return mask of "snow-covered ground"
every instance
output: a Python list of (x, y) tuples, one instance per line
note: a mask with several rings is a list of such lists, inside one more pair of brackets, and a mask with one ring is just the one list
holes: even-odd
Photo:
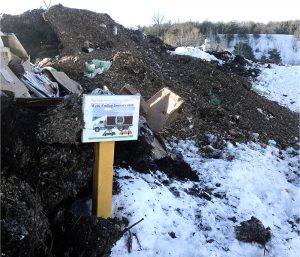
[(233, 39), (227, 45), (227, 41), (224, 35), (220, 34), (219, 36), (221, 40), (222, 48), (227, 50), (233, 53), (234, 46), (240, 42), (245, 42), (249, 44), (252, 48), (254, 54), (257, 59), (259, 59), (264, 55), (268, 58), (268, 51), (274, 49), (274, 48), (278, 50), (280, 54), (283, 64), (296, 65), (300, 65), (300, 41), (296, 39), (293, 35), (269, 34), (261, 34), (258, 36), (251, 34), (247, 34), (246, 37), (242, 37), (237, 34), (233, 35)]
[(285, 66), (271, 65), (271, 68), (261, 67), (262, 70), (256, 81), (252, 83), (253, 90), (257, 92), (270, 100), (278, 102), (281, 105), (286, 107), (295, 112), (300, 112), (300, 66)]
[[(240, 144), (235, 147), (229, 143), (221, 159), (207, 159), (198, 154), (198, 149), (192, 141), (180, 141), (169, 146), (183, 155), (186, 162), (196, 171), (200, 178), (200, 182), (170, 180), (161, 172), (146, 174), (138, 173), (132, 170), (119, 169), (115, 171), (121, 186), (121, 193), (113, 197), (113, 215), (117, 217), (128, 216), (130, 225), (143, 218), (145, 219), (131, 230), (139, 239), (140, 247), (135, 237), (132, 238), (132, 252), (128, 254), (127, 245), (128, 235), (124, 235), (112, 250), (112, 257), (135, 256), (159, 256), (206, 257), (210, 256), (221, 257), (236, 257), (283, 256), (300, 257), (299, 216), (300, 197), (299, 190), (299, 178), (296, 174), (299, 170), (298, 155), (291, 149), (280, 152), (272, 142), (265, 148), (256, 143)], [(266, 246), (268, 251), (264, 256), (264, 250), (259, 244), (239, 242), (235, 237), (234, 227), (242, 221), (252, 218), (251, 216), (258, 217), (266, 227), (270, 226), (272, 233), (272, 239)]]
[[(220, 159), (209, 159), (200, 155), (194, 141), (180, 141), (169, 143), (170, 151), (181, 153), (184, 159), (199, 174), (200, 182), (182, 181), (170, 179), (163, 173), (158, 171), (147, 174), (138, 173), (133, 170), (115, 169), (121, 188), (121, 193), (113, 197), (113, 216), (118, 217), (127, 216), (130, 225), (144, 218), (144, 220), (132, 229), (132, 241), (132, 253), (128, 252), (127, 246), (129, 234), (125, 234), (112, 249), (112, 257), (130, 256), (135, 257), (145, 256), (206, 257), (300, 257), (300, 166), (299, 153), (290, 148), (284, 151), (277, 148), (275, 141), (270, 141), (268, 145), (262, 145), (256, 142), (251, 142), (234, 146), (229, 142)], [(266, 97), (288, 107), (294, 111), (299, 111), (300, 102), (299, 91), (299, 67), (271, 65), (271, 68), (262, 68), (262, 73), (254, 84), (256, 91), (262, 93)], [(261, 245), (254, 243), (247, 243), (236, 240), (234, 229), (241, 221), (249, 220), (252, 215), (262, 221), (265, 227), (270, 227), (272, 235), (271, 241), (266, 244), (266, 253)], [(203, 54), (203, 51), (191, 48), (177, 48), (175, 54), (186, 54), (210, 61), (215, 59), (210, 56)]]

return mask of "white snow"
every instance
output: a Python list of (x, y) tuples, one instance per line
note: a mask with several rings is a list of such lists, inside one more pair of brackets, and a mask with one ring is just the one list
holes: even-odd
[(249, 44), (252, 48), (254, 54), (257, 59), (259, 59), (264, 55), (269, 58), (268, 51), (275, 48), (279, 51), (283, 64), (296, 65), (300, 65), (300, 41), (296, 39), (293, 35), (271, 34), (260, 34), (258, 38), (252, 34), (247, 34), (247, 38), (242, 38), (235, 34), (232, 41), (230, 41), (228, 45), (224, 34), (219, 34), (222, 44), (222, 48), (223, 48), (231, 52), (234, 50), (234, 46), (240, 42), (245, 42)]
[(221, 65), (223, 62), (223, 61), (218, 59), (214, 56), (204, 51), (203, 51), (196, 47), (179, 47), (174, 50), (176, 51), (169, 51), (172, 53), (170, 54), (186, 55), (202, 59), (202, 60), (211, 61), (218, 61)]
[[(286, 256), (293, 257), (300, 257), (300, 246), (299, 227), (290, 225), (299, 217), (300, 196), (299, 189), (299, 178), (296, 173), (299, 172), (299, 156), (291, 148), (280, 152), (272, 140), (265, 148), (256, 143), (238, 144), (236, 147), (228, 143), (221, 159), (207, 159), (198, 154), (198, 149), (192, 141), (180, 141), (176, 143), (171, 143), (170, 148), (181, 153), (186, 161), (196, 171), (200, 178), (200, 182), (181, 181), (168, 179), (164, 174), (158, 171), (150, 174), (142, 174), (132, 170), (120, 169), (115, 170), (121, 189), (121, 193), (113, 197), (113, 216), (129, 218), (129, 225), (143, 218), (145, 219), (132, 229), (132, 233), (136, 233), (141, 245), (141, 250), (136, 240), (133, 236), (132, 252), (128, 253), (127, 248), (128, 232), (119, 240), (112, 250), (112, 257), (139, 256), (159, 256), (206, 257), (210, 256), (221, 257), (257, 257), (261, 256), (278, 257)], [(252, 215), (261, 220), (265, 227), (270, 226), (272, 233), (272, 239), (266, 246), (268, 251), (264, 256), (264, 249), (256, 243), (244, 243), (235, 239), (234, 226), (245, 220), (250, 219)], [(191, 188), (196, 188), (206, 196), (210, 196), (211, 200), (187, 193)], [(234, 156), (232, 161), (227, 160), (228, 155)], [(236, 217), (236, 223), (227, 218)], [(171, 237), (171, 232), (175, 233), (175, 238)], [(163, 183), (168, 180), (170, 184)]]
[(261, 73), (257, 78), (252, 84), (252, 89), (270, 100), (278, 102), (281, 105), (286, 107), (295, 112), (300, 112), (300, 66), (285, 66), (271, 65), (271, 68), (263, 67)]

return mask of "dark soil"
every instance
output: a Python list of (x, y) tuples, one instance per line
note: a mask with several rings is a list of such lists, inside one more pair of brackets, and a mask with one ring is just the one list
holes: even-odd
[(72, 95), (67, 97), (64, 102), (56, 107), (50, 108), (44, 112), (40, 113), (38, 119), (38, 123), (36, 135), (38, 139), (45, 143), (52, 144), (57, 143), (66, 144), (80, 142), (81, 132), (83, 128), (82, 103), (81, 98), (76, 95)]
[(209, 51), (208, 53), (213, 55), (218, 59), (224, 61), (224, 64), (218, 66), (218, 69), (224, 72), (228, 72), (243, 76), (255, 78), (259, 75), (259, 69), (258, 69), (254, 67), (253, 66), (250, 61), (239, 55), (234, 56), (234, 55), (227, 51), (223, 51), (219, 52), (215, 51)]
[(240, 225), (236, 226), (235, 228), (236, 238), (241, 241), (248, 242), (256, 242), (264, 246), (271, 238), (271, 231), (269, 227), (265, 228), (261, 221), (259, 220), (255, 217), (251, 217), (251, 219), (246, 221), (241, 222)]
[[(175, 50), (154, 36), (145, 36), (140, 32), (127, 29), (117, 23), (106, 14), (100, 14), (85, 10), (72, 9), (59, 5), (51, 7), (45, 14), (42, 10), (33, 10), (17, 16), (3, 15), (1, 22), (2, 32), (14, 32), (33, 59), (47, 57), (39, 65), (51, 65), (81, 83), (86, 94), (97, 88), (107, 86), (113, 93), (118, 93), (125, 84), (130, 84), (140, 91), (146, 100), (163, 87), (167, 86), (186, 101), (180, 116), (173, 125), (160, 132), (160, 136), (170, 138), (174, 136), (179, 139), (194, 138), (205, 152), (205, 145), (211, 144), (206, 138), (208, 133), (218, 137), (212, 147), (222, 149), (224, 139), (234, 143), (250, 141), (253, 133), (259, 133), (260, 143), (266, 143), (273, 138), (282, 149), (291, 146), (297, 147), (295, 138), (299, 132), (299, 115), (252, 92), (249, 78), (255, 78), (259, 71), (247, 68), (249, 63), (241, 57), (232, 58), (227, 54), (217, 58), (229, 59), (224, 66), (187, 56), (170, 55), (167, 50)], [(88, 196), (91, 192), (92, 171), (94, 155), (92, 144), (81, 144), (80, 133), (82, 128), (81, 97), (71, 96), (58, 106), (33, 108), (17, 105), (13, 99), (1, 95), (1, 167), (3, 200), (1, 204), (2, 218), (2, 248), (6, 256), (106, 256), (113, 245), (120, 237), (119, 221), (98, 219), (91, 217), (75, 217), (67, 211), (76, 199)], [(130, 166), (137, 170), (144, 171), (160, 169), (169, 176), (178, 179), (199, 180), (195, 172), (179, 158), (156, 160), (152, 158), (148, 135), (142, 131), (138, 142), (116, 143), (115, 165)], [(84, 63), (93, 59), (112, 60), (112, 67), (107, 72), (90, 79), (83, 77)], [(88, 40), (95, 51), (90, 53), (81, 51)], [(200, 189), (194, 192), (201, 197), (207, 197)], [(118, 34), (113, 34), (116, 26)], [(267, 242), (266, 238), (258, 242)]]
[[(181, 116), (168, 132), (173, 135), (183, 137), (190, 137), (195, 135), (200, 141), (205, 141), (204, 134), (209, 133), (234, 142), (244, 142), (249, 140), (252, 133), (259, 133), (261, 142), (266, 142), (271, 139), (275, 140), (281, 147), (285, 147), (296, 144), (295, 136), (299, 130), (299, 114), (293, 113), (287, 109), (248, 90), (250, 82), (247, 78), (236, 75), (232, 73), (225, 73), (218, 70), (211, 65), (199, 60), (193, 58), (177, 56), (166, 56), (165, 63), (172, 68), (166, 72), (170, 78), (176, 77), (170, 87), (182, 97), (187, 102)], [(221, 103), (218, 107), (210, 103), (210, 93), (220, 97)], [(268, 114), (272, 114), (274, 118), (269, 119), (258, 111), (258, 107)], [(181, 76), (177, 77), (180, 70), (184, 70)], [(187, 117), (192, 117), (191, 122), (188, 121)], [(193, 129), (188, 128), (192, 123)]]
[(124, 141), (116, 143), (115, 160), (115, 165), (127, 168), (131, 167), (135, 170), (143, 173), (147, 173), (150, 171), (155, 171), (159, 170), (164, 172), (171, 178), (175, 178), (181, 180), (187, 179), (193, 181), (199, 181), (199, 178), (195, 171), (192, 170), (190, 166), (181, 159), (175, 157), (166, 151), (165, 155), (158, 157), (153, 156), (153, 151), (155, 146), (151, 143), (156, 139), (160, 140), (161, 146), (166, 150), (163, 140), (157, 135), (152, 132), (149, 127), (144, 125), (140, 127), (139, 136), (137, 141)]
[(23, 180), (16, 177), (15, 176), (7, 177), (2, 176), (1, 183), (1, 246), (2, 244), (1, 251), (2, 256), (36, 256), (41, 252), (45, 251), (47, 248), (44, 243), (47, 236), (50, 233), (48, 220), (43, 210), (40, 197), (30, 185)]
[[(274, 102), (269, 101), (249, 90), (251, 86), (248, 77), (257, 75), (258, 71), (254, 69), (247, 70), (248, 62), (240, 56), (231, 59), (227, 56), (228, 65), (221, 66), (187, 56), (171, 56), (166, 52), (173, 49), (157, 39), (155, 40), (151, 37), (144, 37), (138, 32), (129, 30), (116, 23), (107, 15), (86, 11), (54, 6), (44, 15), (56, 32), (64, 47), (61, 55), (63, 59), (64, 54), (72, 55), (83, 62), (95, 58), (112, 60), (113, 64), (110, 70), (106, 73), (98, 76), (94, 79), (87, 79), (81, 76), (82, 71), (78, 70), (77, 75), (75, 67), (71, 73), (79, 80), (87, 92), (97, 87), (105, 85), (114, 92), (118, 92), (126, 83), (131, 84), (141, 91), (144, 98), (148, 99), (162, 87), (167, 86), (182, 97), (186, 102), (183, 114), (173, 127), (164, 134), (183, 138), (195, 136), (203, 143), (205, 133), (211, 133), (225, 139), (243, 142), (249, 140), (251, 133), (259, 133), (262, 142), (266, 142), (270, 139), (275, 140), (282, 148), (295, 144), (295, 136), (299, 130), (298, 124), (299, 116)], [(99, 45), (101, 41), (103, 46), (91, 53), (79, 53), (85, 40), (91, 41), (95, 45)], [(219, 97), (221, 103), (218, 107), (210, 103), (211, 94)], [(270, 119), (258, 112), (257, 108), (262, 109), (267, 114), (271, 114), (275, 117)], [(106, 24), (106, 28), (93, 26), (95, 21)], [(118, 35), (113, 35), (112, 28), (118, 26)], [(189, 129), (190, 123), (186, 117), (191, 117), (193, 128)], [(112, 42), (104, 47), (104, 42)], [(75, 29), (71, 24), (78, 24)]]
[(56, 256), (65, 256), (74, 257), (81, 256), (102, 257), (106, 257), (110, 256), (110, 252), (111, 246), (115, 244), (121, 237), (121, 228), (122, 222), (116, 219), (107, 219), (97, 218), (94, 216), (75, 216), (70, 212), (58, 212), (52, 225), (53, 227), (53, 231), (56, 235), (53, 242), (54, 247), (53, 252)]
[(184, 179), (188, 179), (192, 181), (199, 181), (199, 178), (195, 171), (192, 170), (188, 164), (183, 161), (176, 160), (170, 161), (170, 159), (166, 157), (156, 161), (157, 166), (158, 164), (159, 169), (163, 171), (171, 178)]
[[(51, 127), (51, 123), (46, 122), (44, 129), (39, 122), (41, 116), (51, 113), (51, 109), (35, 109), (25, 108), (18, 106), (11, 100), (5, 97), (1, 97), (1, 109), (2, 113), (1, 122), (1, 154), (6, 157), (1, 159), (2, 168), (6, 168), (8, 174), (14, 174), (28, 182), (37, 191), (41, 198), (46, 211), (49, 212), (62, 201), (70, 197), (75, 197), (86, 184), (91, 180), (93, 163), (93, 148), (86, 144), (65, 144), (59, 143), (53, 144), (54, 140), (61, 137), (61, 133), (67, 136), (68, 132), (61, 129), (68, 126), (69, 120), (63, 120), (57, 115), (58, 120), (60, 120), (60, 126), (56, 125)], [(41, 130), (47, 131), (49, 139), (49, 144), (39, 140)], [(66, 113), (60, 112), (62, 116)]]

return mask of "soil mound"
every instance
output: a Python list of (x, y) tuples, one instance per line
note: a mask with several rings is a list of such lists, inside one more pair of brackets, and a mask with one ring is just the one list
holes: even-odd
[(32, 60), (35, 60), (37, 58), (52, 57), (56, 56), (59, 52), (60, 43), (57, 36), (48, 23), (45, 22), (43, 16), (44, 10), (40, 9), (35, 9), (24, 13), (19, 15), (11, 15), (3, 14), (1, 21), (1, 31), (8, 33), (14, 33), (20, 41), (25, 49), (30, 55)]
[[(153, 36), (144, 36), (141, 32), (128, 29), (117, 23), (108, 15), (96, 13), (90, 11), (68, 8), (61, 5), (57, 5), (52, 7), (43, 14), (40, 10), (32, 11), (34, 19), (25, 19), (29, 25), (34, 21), (42, 28), (55, 34), (61, 46), (60, 55), (55, 59), (49, 59), (41, 65), (51, 65), (65, 72), (83, 85), (85, 92), (89, 92), (94, 89), (105, 85), (112, 91), (116, 93), (126, 84), (130, 84), (137, 88), (146, 99), (150, 97), (165, 85), (183, 98), (186, 102), (181, 119), (178, 120), (173, 128), (163, 131), (165, 136), (175, 136), (180, 138), (195, 137), (204, 145), (208, 133), (216, 135), (220, 139), (244, 142), (250, 139), (253, 133), (259, 133), (261, 142), (266, 142), (271, 139), (275, 140), (281, 147), (296, 146), (295, 136), (299, 130), (299, 114), (293, 113), (287, 109), (258, 95), (250, 90), (251, 84), (248, 78), (257, 76), (259, 72), (256, 68), (249, 68), (249, 62), (240, 56), (233, 56), (226, 52), (211, 52), (226, 63), (224, 64), (210, 63), (188, 56), (169, 55), (168, 51), (174, 49)], [(83, 76), (84, 63), (93, 59), (103, 59), (112, 61), (112, 65), (109, 71), (90, 79)], [(3, 30), (18, 31), (24, 21), (20, 22), (20, 17), (31, 17), (30, 12), (16, 17), (12, 16), (3, 16)], [(89, 53), (82, 51), (87, 41), (93, 51)], [(30, 29), (34, 32), (35, 25)]]

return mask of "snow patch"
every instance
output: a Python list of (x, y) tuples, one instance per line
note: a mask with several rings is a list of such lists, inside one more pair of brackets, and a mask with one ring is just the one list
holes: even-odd
[(202, 60), (211, 61), (216, 61), (220, 63), (218, 64), (222, 64), (224, 63), (223, 61), (218, 59), (214, 56), (204, 51), (203, 51), (196, 47), (179, 47), (174, 50), (176, 51), (169, 51), (172, 53), (170, 54), (186, 55), (202, 59)]
[(270, 100), (278, 102), (281, 105), (286, 107), (295, 112), (300, 112), (300, 66), (285, 66), (271, 65), (270, 68), (263, 67), (260, 74), (252, 84), (253, 90)]
[[(221, 159), (207, 159), (198, 154), (198, 149), (193, 141), (181, 141), (171, 143), (170, 147), (181, 153), (188, 164), (196, 170), (200, 178), (200, 182), (171, 180), (159, 171), (149, 174), (142, 174), (131, 170), (119, 169), (115, 171), (122, 189), (120, 194), (113, 196), (113, 216), (129, 218), (129, 225), (143, 218), (145, 220), (131, 230), (136, 234), (141, 244), (141, 249), (133, 237), (132, 252), (128, 254), (127, 247), (128, 234), (122, 237), (112, 250), (112, 256), (148, 256), (193, 256), (238, 257), (242, 256), (253, 257), (264, 256), (264, 250), (260, 245), (240, 242), (235, 238), (234, 227), (241, 222), (254, 216), (261, 220), (265, 226), (271, 227), (272, 239), (266, 246), (270, 257), (281, 256), (300, 257), (300, 238), (298, 234), (296, 221), (299, 216), (300, 197), (299, 190), (299, 171), (298, 154), (291, 148), (285, 151), (279, 151), (274, 140), (265, 148), (256, 143), (238, 144), (236, 147), (229, 143), (224, 151)], [(210, 198), (195, 194), (188, 193), (193, 189), (198, 189), (206, 193)], [(229, 154), (235, 157), (230, 161), (226, 158)]]

